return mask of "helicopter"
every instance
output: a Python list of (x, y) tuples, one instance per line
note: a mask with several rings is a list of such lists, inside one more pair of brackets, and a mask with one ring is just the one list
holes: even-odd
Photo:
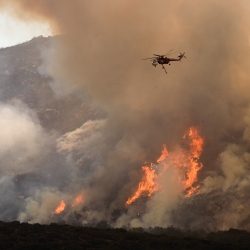
[(185, 53), (186, 52), (182, 53), (180, 51), (180, 56), (179, 54), (178, 58), (172, 58), (166, 57), (171, 54), (172, 54), (177, 52), (172, 52), (173, 50), (174, 49), (170, 50), (167, 54), (163, 55), (154, 54), (153, 53), (154, 57), (142, 59), (143, 60), (151, 60), (152, 62), (152, 64), (155, 68), (158, 64), (162, 65), (162, 69), (164, 69), (166, 74), (167, 74), (167, 72), (164, 66), (164, 64), (166, 64), (170, 65), (170, 62), (173, 61), (181, 61), (181, 60), (183, 57), (186, 58)]

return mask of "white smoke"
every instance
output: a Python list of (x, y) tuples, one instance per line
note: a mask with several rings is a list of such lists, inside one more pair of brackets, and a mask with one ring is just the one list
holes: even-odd
[(0, 149), (0, 159), (1, 163), (0, 170), (1, 174), (16, 174), (25, 173), (33, 170), (37, 167), (43, 156), (47, 154), (46, 145), (48, 145), (50, 140), (50, 135), (46, 133), (39, 123), (37, 118), (34, 112), (21, 103), (18, 103), (18, 105), (12, 105), (0, 103), (0, 136), (1, 140)]

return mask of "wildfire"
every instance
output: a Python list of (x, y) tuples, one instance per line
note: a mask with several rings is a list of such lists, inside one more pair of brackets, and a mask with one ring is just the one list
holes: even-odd
[(173, 167), (183, 175), (183, 177), (181, 181), (185, 192), (185, 196), (188, 197), (199, 192), (199, 185), (195, 186), (195, 183), (197, 180), (198, 171), (202, 168), (202, 164), (198, 161), (202, 152), (204, 144), (204, 138), (200, 137), (199, 130), (195, 127), (191, 127), (188, 133), (183, 136), (182, 138), (189, 141), (189, 149), (184, 150), (184, 149), (180, 152), (172, 152), (174, 153), (168, 151), (166, 145), (163, 145), (163, 149), (161, 154), (157, 161), (158, 164), (163, 164), (163, 169), (161, 173), (156, 174), (156, 165), (152, 164), (151, 163), (151, 167), (145, 166), (142, 167), (142, 171), (144, 171), (144, 175), (141, 182), (140, 182), (136, 191), (134, 195), (127, 200), (125, 205), (129, 205), (141, 196), (145, 196), (150, 197), (153, 193), (159, 189), (160, 185), (157, 181), (158, 176), (163, 172), (169, 167)]
[(160, 157), (158, 158), (157, 162), (159, 163), (165, 160), (167, 156), (168, 157), (169, 156), (169, 152), (168, 152), (165, 144), (164, 143), (162, 153)]
[(59, 214), (64, 211), (66, 205), (64, 201), (65, 200), (62, 200), (59, 205), (55, 210), (53, 213), (54, 214)]
[(79, 195), (75, 200), (73, 204), (72, 203), (72, 207), (73, 207), (79, 204), (84, 202), (82, 195)]
[(186, 196), (190, 196), (191, 195), (199, 189), (199, 186), (193, 188), (193, 184), (197, 181), (197, 177), (198, 171), (203, 167), (202, 163), (199, 163), (199, 159), (202, 151), (203, 150), (204, 140), (199, 134), (197, 129), (195, 127), (191, 127), (189, 131), (189, 137), (191, 141), (190, 146), (190, 151), (188, 155), (187, 153), (188, 163), (189, 163), (187, 167), (188, 168), (186, 181), (184, 183), (185, 189), (189, 189)]
[(157, 177), (156, 173), (155, 175), (155, 170), (147, 166), (143, 166), (142, 169), (144, 172), (143, 180), (139, 183), (138, 188), (134, 195), (127, 200), (125, 205), (129, 205), (132, 203), (142, 195), (150, 197), (158, 188), (158, 184), (156, 184), (155, 180)]

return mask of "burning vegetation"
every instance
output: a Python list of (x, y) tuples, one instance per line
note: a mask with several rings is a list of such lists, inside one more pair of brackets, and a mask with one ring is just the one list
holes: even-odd
[(53, 213), (54, 214), (59, 214), (64, 211), (66, 205), (64, 201), (65, 200), (62, 200), (59, 205), (55, 210)]
[[(202, 163), (199, 162), (201, 153), (202, 153), (204, 143), (204, 139), (200, 136), (199, 131), (196, 127), (190, 127), (188, 134), (183, 136), (183, 140), (187, 138), (190, 144), (188, 150), (182, 150), (177, 153), (172, 153), (168, 151), (166, 145), (163, 145), (162, 155), (157, 159), (157, 164), (152, 164), (152, 162), (150, 166), (143, 166), (142, 170), (144, 173), (142, 181), (139, 183), (138, 188), (134, 195), (126, 201), (126, 205), (130, 205), (132, 203), (141, 196), (145, 196), (149, 197), (156, 191), (161, 188), (161, 184), (159, 182), (158, 177), (164, 171), (168, 168), (173, 168), (180, 173), (181, 179), (175, 180), (181, 182), (183, 186), (183, 190), (186, 194), (186, 197), (190, 197), (191, 195), (199, 193), (199, 185), (194, 185), (196, 184), (198, 171), (202, 168)], [(159, 163), (163, 165), (163, 168), (158, 168)], [(164, 192), (164, 190), (161, 191)]]
[[(36, 1), (0, 1), (1, 8), (12, 9), (17, 16), (26, 20), (36, 19), (50, 22), (58, 36), (48, 38), (38, 37), (26, 43), (0, 50), (0, 137), (3, 141), (0, 145), (0, 220), (45, 224), (55, 222), (83, 225), (110, 225), (114, 227), (165, 227), (172, 225), (185, 229), (226, 230), (232, 227), (250, 230), (249, 196), (250, 186), (250, 142), (249, 59), (249, 15), (246, 0), (236, 4), (229, 0), (197, 1), (161, 1), (139, 0), (132, 4), (128, 1), (76, 1), (69, 6), (69, 1), (62, 0), (53, 6), (50, 0)], [(179, 63), (177, 72), (175, 67), (169, 67), (167, 75), (161, 74), (143, 63), (141, 59), (154, 52), (156, 47), (160, 54), (173, 48), (182, 48), (189, 56), (187, 63)]]
[[(161, 177), (167, 169), (173, 169), (177, 174), (178, 178), (173, 182), (178, 182), (182, 187), (182, 195), (187, 198), (196, 195), (200, 192), (200, 186), (197, 182), (197, 176), (199, 171), (202, 167), (202, 163), (200, 162), (200, 158), (204, 145), (204, 138), (200, 134), (200, 130), (196, 127), (192, 126), (188, 131), (182, 138), (183, 142), (186, 146), (185, 147), (173, 152), (168, 151), (167, 146), (163, 144), (163, 149), (160, 155), (155, 164), (152, 163), (141, 167), (142, 179), (139, 183), (137, 189), (132, 196), (127, 199), (125, 203), (125, 209), (128, 210), (130, 205), (131, 205), (135, 202), (142, 197), (147, 198), (146, 201), (157, 192), (165, 192), (164, 186)], [(82, 205), (84, 202), (83, 196), (79, 195), (73, 202), (69, 207), (73, 208), (78, 205)], [(58, 214), (62, 213), (65, 209), (66, 205), (63, 199), (53, 213), (54, 214)], [(82, 219), (82, 212), (78, 210), (78, 214)], [(141, 214), (139, 211), (138, 215), (143, 215), (143, 211)], [(117, 220), (118, 218), (114, 219)]]

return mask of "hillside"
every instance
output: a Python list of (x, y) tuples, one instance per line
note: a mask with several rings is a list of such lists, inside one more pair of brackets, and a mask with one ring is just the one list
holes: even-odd
[(16, 46), (0, 49), (0, 101), (6, 103), (10, 103), (19, 101), (25, 104), (30, 108), (35, 111), (39, 118), (41, 124), (44, 128), (51, 129), (55, 129), (63, 134), (63, 133), (74, 130), (90, 119), (94, 119), (102, 114), (95, 104), (90, 101), (90, 98), (73, 94), (62, 97), (56, 97), (50, 86), (51, 78), (42, 76), (39, 72), (39, 67), (42, 62), (42, 53), (56, 37), (50, 37), (46, 38), (41, 36), (40, 37), (34, 38), (30, 41)]

